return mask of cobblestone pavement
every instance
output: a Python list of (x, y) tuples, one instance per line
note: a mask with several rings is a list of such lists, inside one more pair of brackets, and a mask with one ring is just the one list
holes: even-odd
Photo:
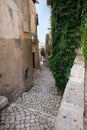
[(59, 106), (61, 99), (61, 97), (57, 95), (57, 91), (55, 86), (54, 83), (54, 79), (53, 79), (50, 71), (46, 67), (42, 66), (42, 70), (34, 75), (34, 86), (30, 91), (25, 93), (20, 97), (19, 98), (15, 103), (13, 103), (8, 107), (4, 109), (1, 113), (0, 126), (0, 130), (54, 130), (54, 122), (57, 115)]

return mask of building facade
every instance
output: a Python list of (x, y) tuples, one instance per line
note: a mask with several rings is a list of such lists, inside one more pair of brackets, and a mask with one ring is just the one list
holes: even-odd
[(39, 55), (38, 39), (37, 32), (37, 27), (39, 23), (38, 22), (38, 14), (36, 13), (36, 9), (34, 3), (38, 1), (33, 0), (29, 0), (29, 9), (30, 23), (30, 29), (31, 35), (33, 39), (32, 40), (32, 51), (33, 65), (33, 70), (36, 70), (40, 68)]
[[(27, 91), (32, 87), (33, 83), (33, 57), (32, 51), (33, 53), (32, 45), (33, 47), (32, 42), (31, 31), (35, 33), (37, 33), (36, 28), (36, 18), (35, 1), (31, 0), (1, 0), (0, 3), (0, 95), (4, 95), (4, 96), (8, 97), (9, 101), (12, 101), (25, 91)], [(39, 68), (39, 57), (37, 56), (36, 61), (34, 61), (36, 66), (34, 67), (38, 68)], [(36, 55), (39, 55), (38, 54), (38, 45), (36, 45), (34, 46)], [(33, 24), (32, 26), (32, 22), (33, 20)], [(37, 66), (38, 63), (38, 67)]]

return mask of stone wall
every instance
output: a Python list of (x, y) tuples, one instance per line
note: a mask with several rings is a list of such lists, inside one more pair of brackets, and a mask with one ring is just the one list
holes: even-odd
[(36, 20), (36, 9), (34, 4), (32, 0), (29, 0), (29, 9), (30, 23), (30, 31), (34, 33), (37, 33), (37, 29)]
[(32, 61), (32, 50), (31, 37), (29, 33), (30, 31), (29, 22), (30, 24), (29, 5), (29, 1), (25, 0), (0, 0), (0, 94), (8, 97), (9, 101), (11, 101), (17, 97), (22, 93), (27, 90), (29, 90), (32, 86), (32, 79), (33, 75), (32, 68), (33, 70)]
[(80, 51), (81, 50), (78, 50), (76, 60), (75, 58), (75, 62), (71, 70), (71, 73), (70, 78), (67, 84), (64, 94), (61, 105), (59, 109), (57, 118), (55, 124), (55, 130), (83, 130), (83, 119), (84, 115), (83, 117), (84, 111), (84, 80), (85, 72), (84, 63), (84, 59)]
[(85, 78), (84, 91), (84, 130), (87, 130), (87, 65), (85, 65)]
[[(30, 23), (30, 32), (35, 33), (33, 34), (37, 35), (37, 16), (35, 5), (34, 5), (32, 0), (29, 0), (29, 9)], [(37, 69), (35, 70), (40, 69), (40, 65), (39, 52), (39, 45), (37, 44), (38, 45), (34, 45), (32, 42), (32, 55), (34, 52), (35, 56), (34, 59), (35, 57), (35, 66), (34, 70)], [(39, 36), (37, 36), (37, 37), (38, 37)]]

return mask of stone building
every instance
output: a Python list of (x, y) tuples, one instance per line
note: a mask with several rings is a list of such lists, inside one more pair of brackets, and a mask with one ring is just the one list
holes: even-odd
[(50, 0), (47, 0), (47, 4), (49, 7), (50, 3)]
[[(9, 101), (11, 101), (17, 97), (25, 91), (28, 91), (32, 86), (33, 72), (33, 64), (35, 64), (35, 66), (34, 67), (39, 68), (39, 62), (38, 49), (38, 45), (34, 46), (32, 50), (32, 41), (31, 37), (30, 32), (37, 33), (37, 23), (36, 21), (37, 17), (35, 7), (35, 0), (0, 0), (0, 95), (4, 95), (4, 96), (8, 97)], [(32, 55), (35, 55), (34, 60)]]
[[(35, 2), (35, 0), (29, 0), (29, 9), (30, 23), (30, 32), (32, 32), (31, 36), (32, 35), (34, 39), (34, 42), (32, 40), (32, 51), (33, 65), (33, 69), (35, 70), (40, 68), (39, 55), (39, 48), (37, 43), (34, 43), (39, 41), (36, 40), (38, 39), (37, 32), (37, 25), (39, 24), (38, 21), (38, 14), (36, 14), (36, 9), (34, 4)], [(38, 2), (37, 0), (36, 2)]]

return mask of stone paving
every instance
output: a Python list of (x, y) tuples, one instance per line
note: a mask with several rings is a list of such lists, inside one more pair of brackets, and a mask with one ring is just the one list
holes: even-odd
[(60, 107), (61, 96), (58, 96), (56, 88), (54, 84), (55, 84), (54, 80), (51, 73), (48, 68), (47, 68), (43, 65), (40, 72), (35, 73), (34, 78), (34, 86), (30, 91), (25, 93), (20, 97), (13, 103), (8, 107), (4, 109), (1, 113), (0, 122), (0, 130), (54, 130), (54, 122), (56, 117), (58, 113), (59, 105)]

